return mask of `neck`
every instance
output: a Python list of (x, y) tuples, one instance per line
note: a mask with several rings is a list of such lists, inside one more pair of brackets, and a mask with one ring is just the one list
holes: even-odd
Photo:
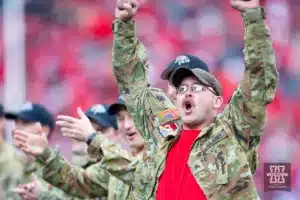
[(188, 124), (183, 124), (183, 129), (186, 130), (202, 130), (209, 124), (210, 124), (213, 119), (212, 117), (211, 119), (209, 119), (205, 121), (197, 123), (192, 124), (194, 123)]

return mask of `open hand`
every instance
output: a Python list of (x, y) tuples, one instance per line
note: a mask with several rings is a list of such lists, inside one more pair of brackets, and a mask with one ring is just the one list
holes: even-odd
[(92, 133), (96, 132), (87, 116), (84, 113), (81, 109), (82, 108), (78, 108), (77, 110), (79, 117), (79, 119), (68, 116), (65, 116), (61, 115), (57, 117), (57, 121), (56, 123), (60, 128), (61, 131), (64, 136), (80, 141), (87, 142), (88, 138)]
[(37, 125), (37, 131), (36, 133), (32, 133), (27, 131), (19, 130), (17, 129), (13, 130), (13, 141), (16, 146), (27, 154), (34, 156), (36, 156), (41, 155), (46, 148), (48, 144), (48, 142), (47, 138), (45, 134), (42, 134), (42, 127)]

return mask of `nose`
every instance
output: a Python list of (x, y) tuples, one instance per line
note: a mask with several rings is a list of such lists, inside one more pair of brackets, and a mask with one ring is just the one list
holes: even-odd
[(192, 97), (192, 92), (190, 88), (186, 91), (185, 96), (186, 97), (190, 97), (188, 98)]

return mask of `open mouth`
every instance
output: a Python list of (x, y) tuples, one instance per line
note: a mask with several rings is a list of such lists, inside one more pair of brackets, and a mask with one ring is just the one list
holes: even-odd
[(126, 136), (128, 140), (133, 140), (136, 134), (136, 132), (132, 132), (134, 133), (127, 133)]
[(187, 114), (191, 113), (194, 106), (193, 102), (190, 100), (185, 100), (183, 103), (183, 108), (186, 114)]

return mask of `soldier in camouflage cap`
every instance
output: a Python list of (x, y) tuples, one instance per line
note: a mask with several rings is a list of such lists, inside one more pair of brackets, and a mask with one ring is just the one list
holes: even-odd
[[(149, 65), (145, 49), (135, 35), (135, 23), (132, 19), (138, 8), (138, 3), (134, 1), (118, 1), (116, 12), (116, 19), (113, 26), (114, 36), (113, 58), (114, 72), (120, 89), (125, 97), (125, 101), (138, 129), (143, 136), (147, 143), (143, 158), (139, 163), (135, 171), (131, 170), (132, 164), (124, 162), (122, 167), (118, 166), (122, 171), (117, 172), (117, 167), (113, 168), (114, 163), (106, 163), (111, 173), (120, 178), (134, 177), (133, 188), (130, 198), (137, 199), (259, 199), (253, 180), (253, 174), (258, 166), (257, 155), (257, 150), (266, 118), (266, 105), (273, 101), (278, 80), (278, 75), (275, 65), (275, 59), (268, 29), (265, 23), (265, 13), (258, 0), (243, 1), (239, 0), (232, 0), (231, 5), (241, 13), (245, 26), (245, 46), (244, 50), (246, 67), (243, 80), (238, 87), (223, 112), (217, 115), (217, 110), (222, 104), (221, 87), (212, 75), (199, 70), (186, 69), (182, 66), (171, 75), (171, 83), (177, 85), (176, 108), (160, 89), (151, 88), (145, 79)], [(119, 155), (113, 158), (116, 163), (126, 160)], [(179, 59), (180, 61), (186, 63), (185, 59)]]

